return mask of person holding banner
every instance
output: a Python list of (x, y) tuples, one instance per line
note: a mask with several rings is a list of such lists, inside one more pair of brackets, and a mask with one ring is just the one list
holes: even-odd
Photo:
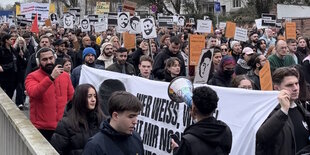
[(166, 61), (164, 81), (169, 82), (173, 81), (172, 80), (180, 75), (180, 68), (181, 60), (176, 57), (172, 57), (166, 60)]
[(123, 91), (118, 91), (113, 93), (108, 102), (109, 112), (110, 118), (102, 123), (100, 127), (100, 131), (89, 140), (84, 149), (83, 155), (124, 155), (126, 154), (131, 155), (143, 155), (144, 150), (142, 141), (139, 134), (135, 131), (135, 127), (138, 122), (138, 114), (142, 109), (142, 105), (138, 98), (131, 94), (127, 92)]
[(140, 73), (137, 75), (139, 76), (147, 79), (154, 80), (154, 77), (152, 73), (153, 60), (150, 56), (144, 55), (140, 57), (139, 69)]
[(173, 155), (190, 155), (199, 154), (222, 155), (228, 155), (230, 152), (232, 144), (232, 132), (227, 124), (213, 117), (213, 114), (217, 107), (219, 99), (216, 92), (211, 88), (206, 86), (202, 86), (194, 89), (192, 99), (191, 116), (196, 123), (186, 128), (182, 137), (180, 144), (178, 144), (171, 138), (171, 146), (173, 150)]
[(278, 97), (279, 104), (271, 113), (265, 121), (258, 130), (256, 134), (256, 155), (264, 155), (268, 154), (279, 155), (291, 155), (295, 154), (299, 151), (306, 147), (310, 145), (309, 134), (310, 116), (309, 112), (302, 107), (298, 101), (300, 91), (299, 82), (299, 76), (298, 72), (295, 68), (289, 67), (282, 67), (275, 70), (272, 76), (273, 83), (274, 89), (280, 91)]

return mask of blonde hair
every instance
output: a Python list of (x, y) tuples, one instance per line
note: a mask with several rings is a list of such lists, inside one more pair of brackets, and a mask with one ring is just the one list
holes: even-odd
[(26, 42), (24, 38), (19, 36), (19, 38), (18, 36), (13, 46), (14, 49), (17, 49), (19, 46), (19, 41), (23, 41), (23, 49), (21, 49), (25, 52), (27, 48)]

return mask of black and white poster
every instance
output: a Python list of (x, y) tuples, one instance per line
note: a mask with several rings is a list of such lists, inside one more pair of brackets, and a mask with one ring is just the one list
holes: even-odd
[(185, 16), (178, 16), (177, 25), (178, 26), (184, 26), (185, 22)]
[(85, 18), (81, 20), (80, 23), (81, 30), (82, 32), (86, 32), (90, 31), (90, 25), (89, 18)]
[(160, 27), (168, 27), (172, 28), (173, 26), (173, 22), (174, 24), (173, 20), (173, 16), (161, 16), (163, 17), (158, 17), (158, 22)]
[(276, 26), (276, 15), (268, 14), (264, 14), (263, 12), (262, 17), (262, 26)]
[(213, 53), (213, 49), (203, 49), (200, 57), (198, 65), (196, 69), (196, 73), (194, 81), (194, 83), (207, 83), (209, 77), (209, 73), (211, 68), (212, 58)]
[(56, 13), (51, 13), (50, 16), (50, 20), (52, 24), (58, 23), (58, 17)]
[(74, 27), (73, 15), (69, 14), (65, 14), (63, 18), (64, 28), (71, 29), (75, 28)]
[(129, 17), (129, 12), (118, 12), (118, 19), (117, 17), (118, 29), (116, 29), (120, 32), (125, 32), (129, 30), (129, 19), (130, 15)]
[(156, 38), (157, 37), (156, 28), (153, 16), (152, 18), (149, 18), (141, 19), (141, 23), (142, 35), (144, 39)]
[(132, 34), (137, 34), (141, 33), (141, 27), (140, 20), (140, 16), (132, 16), (129, 21), (129, 26), (130, 24), (129, 29), (129, 33)]

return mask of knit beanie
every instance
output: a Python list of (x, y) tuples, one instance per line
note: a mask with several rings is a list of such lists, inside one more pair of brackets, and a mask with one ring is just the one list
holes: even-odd
[(223, 57), (221, 61), (220, 66), (223, 67), (227, 65), (233, 64), (234, 66), (236, 64), (235, 60), (232, 56), (228, 55), (227, 55)]
[(237, 41), (231, 41), (230, 46), (231, 49), (233, 49), (234, 45), (241, 42)]
[(103, 52), (105, 50), (106, 46), (110, 45), (113, 46), (112, 43), (108, 42), (104, 43), (101, 45), (100, 51)]
[(83, 61), (88, 54), (93, 54), (96, 58), (96, 52), (92, 47), (88, 47), (84, 49), (83, 52)]

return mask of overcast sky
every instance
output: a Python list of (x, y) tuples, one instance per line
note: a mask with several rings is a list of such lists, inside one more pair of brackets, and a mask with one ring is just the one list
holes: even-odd
[(23, 0), (0, 0), (0, 5), (5, 7), (6, 5), (11, 4), (12, 5), (16, 2), (23, 2)]

